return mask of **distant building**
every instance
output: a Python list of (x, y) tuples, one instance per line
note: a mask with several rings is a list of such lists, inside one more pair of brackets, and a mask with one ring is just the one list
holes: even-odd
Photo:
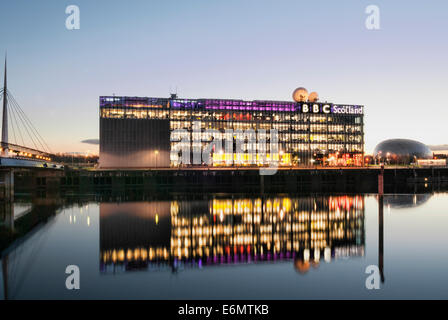
[(437, 153), (435, 151), (433, 155), (434, 159), (446, 159), (448, 158), (448, 154), (446, 153)]
[[(223, 99), (180, 99), (175, 96), (167, 98), (127, 97), (101, 96), (100, 101), (100, 152), (99, 167), (104, 168), (135, 168), (176, 167), (186, 165), (181, 160), (182, 153), (178, 151), (179, 139), (172, 142), (175, 129), (186, 130), (190, 136), (188, 148), (192, 150), (196, 147), (202, 148), (212, 140), (204, 131), (208, 129), (218, 130), (223, 137), (227, 134), (225, 130), (234, 130), (233, 139), (238, 139), (236, 130), (252, 129), (258, 135), (263, 128), (268, 134), (271, 129), (278, 129), (278, 150), (266, 150), (262, 154), (258, 145), (246, 142), (248, 150), (256, 150), (254, 154), (238, 154), (233, 143), (233, 151), (212, 149), (211, 166), (233, 166), (266, 165), (273, 159), (279, 162), (279, 166), (339, 165), (348, 165), (361, 166), (363, 161), (364, 147), (364, 127), (363, 106), (301, 101), (250, 101)], [(199, 123), (199, 137), (192, 137), (194, 122)]]
[(445, 158), (443, 159), (421, 159), (417, 160), (417, 164), (420, 166), (428, 166), (432, 167), (443, 166), (443, 167), (446, 166), (447, 162), (447, 159)]
[(428, 146), (434, 154), (433, 154), (435, 159), (444, 159), (448, 158), (448, 145), (446, 144), (442, 145), (436, 145)]

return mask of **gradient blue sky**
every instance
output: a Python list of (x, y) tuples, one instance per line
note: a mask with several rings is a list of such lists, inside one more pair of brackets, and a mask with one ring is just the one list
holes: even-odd
[[(333, 102), (365, 105), (365, 127), (366, 151), (371, 151), (378, 142), (387, 138), (413, 138), (428, 144), (448, 143), (446, 135), (447, 116), (448, 26), (448, 1), (367, 1), (355, 0), (327, 1), (233, 1), (190, 0), (164, 1), (32, 1), (17, 0), (0, 2), (0, 53), (8, 52), (9, 89), (54, 151), (96, 151), (98, 147), (80, 143), (82, 139), (99, 138), (98, 97), (102, 95), (168, 96), (170, 89), (177, 89), (179, 96), (193, 98), (217, 97), (224, 98), (291, 100), (292, 90), (300, 85), (319, 93), (322, 99)], [(377, 4), (381, 11), (381, 30), (372, 31), (365, 28), (365, 7), (370, 4)], [(70, 31), (65, 28), (65, 7), (72, 4), (78, 5), (81, 12), (81, 29)]]

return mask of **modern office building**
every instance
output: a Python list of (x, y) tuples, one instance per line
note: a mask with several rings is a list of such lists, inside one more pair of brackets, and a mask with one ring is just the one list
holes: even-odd
[[(265, 166), (274, 160), (280, 166), (340, 165), (359, 166), (363, 165), (364, 143), (363, 119), (364, 107), (359, 105), (325, 103), (293, 97), (298, 101), (249, 101), (226, 99), (180, 99), (174, 95), (169, 98), (100, 96), (100, 156), (99, 163), (101, 168), (142, 168), (192, 166)], [(225, 142), (211, 146), (208, 161), (203, 157), (198, 160), (193, 158), (195, 150), (203, 150), (217, 139), (221, 139)], [(222, 136), (211, 135), (210, 130)], [(228, 144), (229, 139), (234, 142)]]

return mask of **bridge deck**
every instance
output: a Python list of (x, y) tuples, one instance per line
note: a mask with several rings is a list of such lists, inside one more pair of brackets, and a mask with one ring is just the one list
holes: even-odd
[(8, 149), (12, 152), (29, 154), (33, 156), (37, 156), (41, 157), (50, 158), (51, 156), (52, 155), (48, 153), (43, 151), (27, 147), (15, 144), (4, 142), (0, 143), (2, 150)]
[(56, 169), (60, 170), (63, 169), (63, 165), (47, 161), (35, 159), (16, 158), (0, 157), (0, 168), (6, 168), (10, 167), (21, 168), (39, 168)]

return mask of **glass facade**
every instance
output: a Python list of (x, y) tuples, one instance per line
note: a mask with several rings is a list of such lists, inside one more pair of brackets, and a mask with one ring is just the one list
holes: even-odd
[[(181, 129), (190, 133), (188, 142), (190, 150), (203, 148), (213, 140), (206, 129), (218, 130), (222, 139), (227, 138), (230, 133), (236, 141), (239, 134), (253, 130), (257, 138), (267, 138), (266, 159), (261, 157), (261, 146), (255, 141), (250, 141), (247, 135), (243, 137), (245, 150), (256, 150), (253, 154), (237, 153), (235, 149), (229, 154), (228, 149), (212, 150), (212, 166), (233, 166), (266, 165), (266, 160), (273, 159), (278, 160), (280, 166), (306, 166), (315, 165), (338, 166), (362, 166), (364, 153), (363, 106), (355, 105), (340, 105), (329, 103), (317, 103), (278, 101), (251, 101), (220, 99), (199, 99), (116, 97), (100, 97), (100, 165), (104, 167), (113, 167), (115, 161), (107, 161), (113, 149), (115, 160), (121, 153), (114, 147), (117, 134), (127, 134), (125, 130), (120, 133), (120, 123), (128, 121), (147, 121), (149, 126), (154, 120), (169, 121), (170, 136), (156, 136), (157, 140), (166, 140), (169, 147), (160, 157), (158, 166), (171, 167), (181, 166), (181, 153), (176, 151), (181, 143), (177, 135)], [(275, 151), (269, 149), (270, 133), (273, 128), (278, 131), (278, 147)], [(133, 131), (129, 135), (135, 138), (128, 143), (135, 144), (138, 148), (141, 133)], [(149, 160), (144, 163), (138, 163), (138, 167), (151, 167), (156, 165)], [(109, 123), (114, 123), (114, 135), (110, 135)], [(160, 153), (158, 149), (146, 151)], [(128, 165), (132, 167), (132, 162), (129, 158)], [(195, 137), (193, 130), (199, 135)], [(266, 133), (266, 137), (260, 136)]]

